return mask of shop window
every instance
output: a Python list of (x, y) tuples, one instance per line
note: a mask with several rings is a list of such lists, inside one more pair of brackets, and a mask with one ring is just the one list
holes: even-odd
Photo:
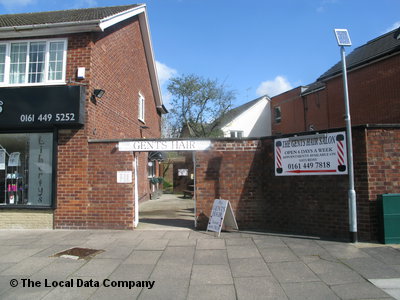
[(31, 85), (44, 84), (61, 83), (65, 82), (66, 50), (67, 40), (45, 40), (43, 41), (24, 41), (0, 43), (0, 84), (7, 85)]
[(242, 138), (243, 136), (243, 131), (230, 131), (230, 137), (233, 138)]
[(52, 206), (53, 150), (53, 133), (20, 133), (8, 134), (0, 134), (0, 205), (13, 207), (17, 206), (48, 207)]
[(143, 122), (145, 122), (145, 98), (139, 92), (138, 105), (138, 119)]
[(275, 107), (274, 108), (274, 115), (275, 123), (281, 123), (281, 107), (279, 106)]

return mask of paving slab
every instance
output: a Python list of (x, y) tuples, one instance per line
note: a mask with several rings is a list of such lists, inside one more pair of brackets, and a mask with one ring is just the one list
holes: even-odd
[(78, 277), (88, 277), (93, 276), (103, 278), (107, 278), (122, 262), (122, 260), (118, 259), (93, 259), (89, 261), (73, 274), (73, 276)]
[(299, 258), (287, 247), (271, 247), (269, 248), (265, 248), (259, 249), (260, 252), (266, 262), (288, 262), (292, 261), (294, 262), (299, 260)]
[(137, 245), (135, 249), (138, 250), (164, 250), (166, 247), (169, 241), (168, 239), (146, 239), (141, 242), (141, 243)]
[(253, 238), (254, 243), (258, 246), (257, 247), (261, 249), (261, 248), (280, 247), (286, 247), (287, 245), (283, 242), (281, 238), (277, 237), (260, 237), (256, 236), (258, 237)]
[(340, 259), (366, 258), (371, 257), (361, 249), (357, 248), (352, 244), (344, 243), (333, 242), (321, 241), (316, 242), (320, 245), (333, 256)]
[(364, 282), (365, 280), (364, 278), (347, 266), (340, 262), (334, 262), (322, 260), (318, 260), (307, 264), (310, 269), (324, 282), (329, 285), (335, 285), (349, 283)]
[(233, 284), (232, 274), (229, 266), (225, 265), (193, 265), (190, 285), (199, 285), (222, 284)]
[(282, 262), (280, 263), (268, 263), (268, 267), (280, 283), (300, 282), (315, 281), (321, 281), (303, 262)]
[(189, 279), (191, 274), (192, 268), (192, 266), (187, 264), (182, 264), (184, 265), (179, 264), (171, 265), (173, 264), (165, 265), (161, 265), (157, 264), (153, 270), (153, 271), (150, 277), (151, 280), (155, 280), (158, 282), (162, 282), (165, 278), (181, 280), (182, 279)]
[(174, 246), (180, 247), (183, 246), (196, 246), (197, 242), (196, 239), (192, 239), (186, 238), (184, 239), (179, 238), (175, 239), (170, 239), (168, 245), (169, 246), (173, 247)]
[(229, 259), (234, 258), (261, 258), (261, 254), (256, 246), (227, 246), (227, 250), (228, 256)]
[(84, 260), (75, 260), (60, 258), (56, 258), (53, 262), (31, 276), (30, 279), (35, 280), (40, 280), (42, 283), (44, 279), (58, 280), (60, 281), (70, 276), (88, 262)]
[(236, 278), (234, 279), (237, 295), (237, 299), (242, 300), (255, 299), (253, 300), (276, 299), (288, 299), (284, 291), (279, 283), (269, 277), (256, 277), (254, 278)]
[(11, 275), (20, 276), (24, 276), (28, 277), (32, 275), (40, 270), (46, 266), (50, 265), (53, 262), (54, 258), (40, 257), (29, 257), (16, 264), (0, 273), (2, 275), (6, 275), (4, 276)]
[(235, 289), (233, 284), (229, 285), (191, 285), (189, 288), (188, 300), (208, 300), (212, 299), (225, 300), (236, 300), (236, 294)]
[(183, 300), (187, 299), (188, 292), (189, 286), (189, 279), (181, 278), (182, 279), (171, 278), (165, 277), (167, 278), (161, 279), (156, 281), (152, 289), (142, 289), (142, 290), (138, 298), (140, 300), (148, 300), (146, 299), (152, 300), (156, 299), (177, 300)]
[(167, 247), (163, 252), (163, 253), (158, 261), (158, 265), (185, 265), (183, 264), (191, 265), (193, 262), (194, 258), (195, 248), (193, 247)]
[(396, 278), (400, 277), (400, 273), (389, 265), (381, 262), (371, 257), (362, 257), (364, 258), (342, 259), (341, 261), (348, 266), (365, 278), (370, 279), (382, 278), (380, 279), (388, 278)]
[(281, 285), (286, 294), (290, 299), (302, 300), (309, 299), (314, 299), (335, 300), (340, 299), (327, 285), (321, 282), (303, 282), (299, 283), (286, 283)]
[(217, 239), (213, 238), (215, 239), (201, 239), (197, 241), (197, 244), (196, 249), (205, 250), (221, 250), (226, 249), (225, 240), (223, 239)]
[(368, 282), (363, 282), (361, 283), (353, 283), (337, 285), (331, 286), (331, 289), (342, 299), (367, 299), (384, 298), (391, 297), (381, 289), (377, 288), (372, 284)]
[(119, 265), (108, 277), (108, 278), (114, 280), (121, 280), (138, 281), (147, 280), (150, 276), (154, 269), (154, 265), (144, 264), (121, 264), (123, 265)]
[(108, 300), (112, 299), (125, 300), (129, 300), (136, 299), (141, 292), (143, 288), (132, 288), (132, 289), (116, 287), (103, 287), (98, 288), (91, 296), (89, 299), (92, 300)]
[(227, 251), (225, 250), (196, 250), (195, 253), (194, 260), (194, 264), (203, 264), (207, 265), (207, 264), (211, 265), (226, 264), (227, 266), (228, 262)]
[(372, 257), (386, 264), (391, 265), (399, 265), (400, 267), (400, 249), (398, 249), (390, 247), (374, 247), (372, 248), (363, 248), (362, 250)]
[(123, 262), (123, 264), (148, 264), (155, 265), (159, 259), (163, 252), (161, 251), (155, 251), (150, 250), (146, 251), (142, 250), (134, 250)]
[(370, 279), (368, 280), (376, 286), (383, 290), (383, 291), (396, 299), (400, 299), (400, 278), (392, 278), (388, 279)]
[(233, 277), (272, 277), (272, 274), (269, 269), (267, 265), (262, 258), (236, 258), (234, 259), (230, 259), (229, 261)]

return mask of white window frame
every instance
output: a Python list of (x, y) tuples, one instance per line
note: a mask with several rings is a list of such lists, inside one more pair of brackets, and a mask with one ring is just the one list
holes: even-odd
[(277, 124), (281, 123), (282, 117), (281, 107), (279, 106), (275, 106), (274, 109), (274, 120), (276, 124)]
[[(5, 67), (4, 72), (4, 81), (0, 83), (0, 87), (9, 86), (32, 86), (53, 85), (66, 84), (66, 74), (67, 52), (68, 38), (63, 38), (61, 39), (38, 39), (20, 40), (16, 40), (0, 41), (0, 45), (5, 45), (6, 47)], [(45, 42), (46, 44), (44, 67), (44, 80), (41, 82), (29, 83), (29, 63), (30, 43), (35, 43), (37, 42)], [(11, 54), (11, 45), (15, 43), (28, 43), (26, 58), (25, 75), (25, 83), (15, 83), (11, 84), (10, 81)], [(63, 52), (62, 71), (62, 78), (58, 80), (49, 80), (49, 70), (50, 66), (49, 62), (50, 56), (50, 44), (55, 42), (62, 42), (64, 46)]]
[[(243, 138), (244, 134), (244, 131), (238, 130), (231, 130), (230, 133), (230, 137), (232, 138)], [(241, 136), (239, 137), (239, 132)]]
[(145, 100), (144, 96), (140, 93), (139, 92), (138, 101), (138, 118), (141, 122), (145, 123)]

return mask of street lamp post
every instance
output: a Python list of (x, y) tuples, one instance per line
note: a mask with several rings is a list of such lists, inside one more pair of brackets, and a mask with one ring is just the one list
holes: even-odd
[(347, 29), (334, 29), (335, 33), (338, 44), (341, 50), (342, 68), (344, 93), (345, 115), (346, 129), (347, 143), (348, 163), (349, 185), (348, 194), (349, 216), (349, 227), (350, 239), (352, 243), (356, 243), (358, 241), (357, 232), (357, 219), (356, 196), (354, 178), (353, 154), (352, 139), (351, 122), (349, 102), (348, 89), (347, 76), (346, 65), (345, 46), (351, 46), (351, 41)]

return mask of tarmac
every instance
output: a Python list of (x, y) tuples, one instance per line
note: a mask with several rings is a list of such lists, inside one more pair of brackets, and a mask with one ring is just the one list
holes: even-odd
[[(324, 240), (318, 238), (254, 232), (223, 232), (219, 238), (215, 233), (192, 230), (192, 222), (182, 223), (181, 217), (190, 221), (190, 203), (182, 199), (183, 209), (172, 219), (176, 221), (169, 225), (160, 212), (155, 213), (143, 208), (143, 225), (132, 231), (104, 230), (0, 230), (0, 299), (204, 299), (400, 299), (400, 245), (390, 245), (359, 243), (355, 244)], [(75, 247), (100, 250), (83, 260), (74, 255), (56, 256), (56, 254)], [(155, 205), (152, 199), (148, 205)]]

